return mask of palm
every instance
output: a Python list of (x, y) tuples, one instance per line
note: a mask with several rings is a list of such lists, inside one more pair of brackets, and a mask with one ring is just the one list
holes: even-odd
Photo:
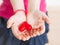
[(45, 31), (45, 26), (44, 22), (47, 21), (45, 22), (49, 23), (49, 19), (46, 15), (39, 11), (36, 11), (36, 12), (28, 14), (27, 19), (28, 21), (27, 22), (31, 25), (32, 25), (33, 28), (30, 32), (30, 36), (33, 37), (43, 34)]
[(27, 39), (27, 35), (29, 38), (28, 34), (29, 35), (27, 32), (27, 31), (20, 32), (18, 28), (20, 24), (21, 25), (25, 20), (26, 22), (26, 16), (24, 14), (18, 13), (16, 14), (11, 17), (10, 18), (7, 23), (7, 28), (10, 28), (11, 26), (12, 32), (17, 39), (22, 40), (24, 41), (29, 39), (28, 37)]

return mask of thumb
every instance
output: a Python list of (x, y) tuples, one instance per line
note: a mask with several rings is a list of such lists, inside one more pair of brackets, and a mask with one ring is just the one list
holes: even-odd
[(14, 16), (12, 16), (7, 22), (7, 28), (10, 28), (14, 22)]
[(41, 28), (40, 32), (42, 35), (45, 31), (45, 24), (41, 25), (40, 30)]
[(49, 18), (50, 17), (46, 16), (46, 14), (43, 14), (43, 19), (46, 23), (50, 24), (51, 23)]

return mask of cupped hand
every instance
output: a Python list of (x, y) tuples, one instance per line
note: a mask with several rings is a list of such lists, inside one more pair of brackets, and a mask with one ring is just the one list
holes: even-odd
[(31, 37), (35, 37), (41, 35), (45, 32), (45, 22), (49, 24), (50, 24), (50, 20), (48, 16), (45, 16), (47, 15), (42, 12), (37, 10), (38, 11), (35, 11), (31, 13), (28, 14), (27, 18), (27, 22), (31, 25), (33, 29), (30, 31), (30, 35)]
[(13, 35), (18, 39), (21, 40), (25, 41), (29, 39), (29, 37), (30, 39), (29, 34), (27, 30), (22, 31), (24, 32), (19, 31), (18, 27), (25, 21), (26, 21), (26, 17), (24, 13), (22, 12), (17, 12), (15, 15), (11, 16), (7, 22), (7, 28), (11, 28), (12, 30)]

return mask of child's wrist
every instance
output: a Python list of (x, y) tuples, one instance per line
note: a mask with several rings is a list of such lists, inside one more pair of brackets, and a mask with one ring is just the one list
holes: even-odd
[(30, 12), (34, 13), (37, 12), (38, 12), (42, 14), (46, 14), (44, 12), (37, 9)]
[(37, 10), (34, 9), (32, 10), (30, 10), (29, 13), (39, 11), (41, 10), (35, 9)]
[(14, 14), (19, 13), (25, 13), (25, 10), (19, 9), (17, 10), (16, 11), (15, 9)]
[(19, 9), (15, 11), (14, 10), (14, 14), (18, 13), (22, 13), (26, 15), (28, 11), (20, 9)]

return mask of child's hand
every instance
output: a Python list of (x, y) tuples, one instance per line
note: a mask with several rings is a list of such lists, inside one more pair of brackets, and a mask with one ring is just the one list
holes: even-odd
[(33, 29), (30, 31), (30, 35), (31, 37), (35, 37), (41, 35), (45, 32), (45, 24), (42, 24), (39, 28)]
[(32, 25), (33, 28), (39, 28), (42, 24), (43, 20), (45, 23), (45, 20), (47, 24), (48, 23), (49, 25), (50, 21), (49, 18), (47, 17), (49, 16), (47, 16), (43, 13), (39, 11), (35, 11), (33, 12), (28, 14), (27, 17), (27, 22), (31, 25)]
[(20, 40), (25, 41), (30, 39), (30, 38), (29, 34), (27, 30), (25, 30), (22, 32), (19, 31), (18, 26), (17, 24), (13, 24), (12, 29), (12, 31), (15, 37)]
[(43, 13), (39, 11), (34, 11), (36, 12), (30, 13), (28, 14), (27, 19), (28, 21), (27, 22), (31, 25), (32, 25), (33, 30), (30, 31), (30, 33), (31, 37), (32, 37), (43, 34), (45, 31), (45, 23), (44, 25), (45, 20), (49, 25), (50, 21), (49, 18)]
[(20, 25), (21, 24), (25, 21), (26, 21), (26, 17), (24, 13), (22, 12), (17, 12), (16, 14), (11, 17), (10, 18), (7, 23), (7, 28), (11, 28), (14, 35), (17, 39), (25, 41), (29, 39), (31, 37), (27, 36), (29, 35), (27, 31), (26, 30), (22, 32), (20, 32), (18, 28)]
[(26, 17), (24, 13), (25, 12), (17, 12), (16, 14), (10, 17), (7, 23), (7, 28), (10, 28), (15, 22), (18, 26), (19, 25), (25, 21), (26, 21)]

